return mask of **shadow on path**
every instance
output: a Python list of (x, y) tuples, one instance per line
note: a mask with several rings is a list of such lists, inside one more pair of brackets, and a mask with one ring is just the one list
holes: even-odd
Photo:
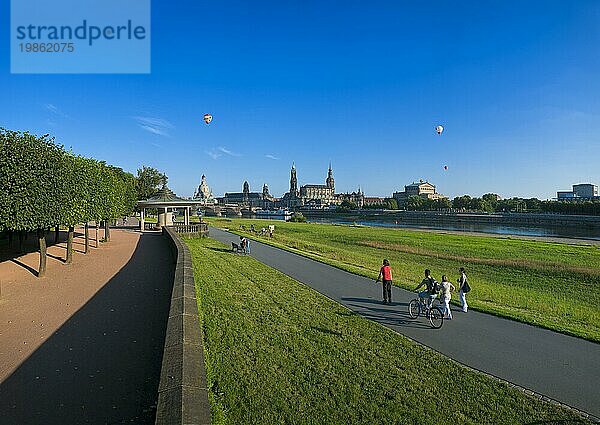
[[(36, 276), (38, 276), (38, 270), (32, 267), (19, 260), (18, 258), (31, 253), (39, 252), (39, 243), (35, 232), (27, 232), (26, 237), (24, 237), (22, 247), (19, 246), (18, 234), (13, 235), (13, 240), (12, 245), (9, 245), (7, 233), (0, 234), (0, 262), (9, 261), (22, 267)], [(66, 253), (66, 244), (68, 233), (66, 230), (60, 230), (58, 242), (55, 243), (55, 236), (54, 229), (46, 233), (46, 244), (49, 249), (59, 249)], [(73, 251), (80, 253), (84, 253), (84, 248), (76, 249), (75, 245), (85, 246), (84, 239), (85, 234), (81, 228), (74, 231)], [(58, 255), (48, 252), (47, 256), (62, 263), (66, 262), (65, 256)], [(95, 232), (91, 227), (89, 234), (90, 240), (90, 247), (96, 248)], [(38, 260), (36, 258), (36, 265)]]
[(68, 320), (0, 385), (0, 423), (5, 424), (107, 424), (120, 423), (153, 424), (154, 420), (163, 349), (173, 280), (174, 267), (167, 241), (159, 234), (142, 234), (131, 259), (102, 289)]
[(31, 273), (35, 276), (37, 277), (39, 273), (38, 270), (37, 270), (30, 266), (16, 259), (9, 260), (17, 265), (18, 265)]

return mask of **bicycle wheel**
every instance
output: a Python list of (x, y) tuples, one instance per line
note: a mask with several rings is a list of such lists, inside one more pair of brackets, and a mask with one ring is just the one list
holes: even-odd
[(421, 313), (421, 304), (418, 299), (413, 299), (409, 304), (408, 309), (409, 315), (411, 319), (417, 319)]
[(437, 307), (434, 307), (430, 309), (429, 314), (429, 319), (430, 323), (433, 328), (438, 329), (442, 327), (444, 318), (444, 315), (441, 309)]

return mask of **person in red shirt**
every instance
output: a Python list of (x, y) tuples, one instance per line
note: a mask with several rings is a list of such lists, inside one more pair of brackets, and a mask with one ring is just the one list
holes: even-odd
[(377, 284), (381, 278), (382, 281), (383, 289), (383, 304), (392, 304), (391, 292), (392, 282), (392, 271), (388, 260), (384, 258), (383, 262), (383, 266), (381, 267), (379, 275), (376, 281)]

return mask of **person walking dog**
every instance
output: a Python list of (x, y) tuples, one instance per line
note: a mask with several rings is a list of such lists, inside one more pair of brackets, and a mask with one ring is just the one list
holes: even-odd
[(466, 298), (466, 293), (468, 293), (471, 289), (469, 285), (465, 270), (463, 267), (460, 267), (459, 272), (460, 276), (457, 280), (459, 287), (459, 295), (463, 312), (466, 313), (468, 310), (468, 306)]
[(383, 294), (383, 304), (392, 304), (391, 289), (393, 276), (392, 278), (392, 270), (388, 260), (384, 258), (383, 264), (380, 270), (376, 283), (378, 283), (380, 279), (382, 280)]

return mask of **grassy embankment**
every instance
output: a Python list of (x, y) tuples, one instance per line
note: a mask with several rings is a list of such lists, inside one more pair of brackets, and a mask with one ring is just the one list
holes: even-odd
[[(438, 281), (444, 273), (454, 282), (458, 276), (458, 267), (465, 266), (473, 290), (468, 296), (470, 306), (480, 310), (544, 327), (561, 332), (600, 342), (600, 308), (598, 304), (600, 293), (600, 246), (582, 246), (504, 238), (447, 234), (408, 230), (298, 223), (273, 222), (276, 228), (273, 239), (250, 235), (265, 242), (367, 277), (375, 278), (383, 258), (388, 258), (394, 270), (394, 284), (407, 289), (414, 289), (425, 268), (430, 268)], [(250, 233), (239, 231), (242, 224), (248, 229), (252, 223), (258, 229), (267, 225), (266, 220), (222, 219), (209, 219), (211, 225), (228, 228), (237, 233)]]
[(213, 424), (327, 424), (331, 423), (390, 424), (442, 424), (585, 423), (568, 411), (538, 400), (493, 379), (467, 369), (377, 324), (352, 313), (309, 288), (249, 257), (231, 254), (226, 246), (209, 239), (187, 239), (193, 259), (205, 345), (205, 355)]

